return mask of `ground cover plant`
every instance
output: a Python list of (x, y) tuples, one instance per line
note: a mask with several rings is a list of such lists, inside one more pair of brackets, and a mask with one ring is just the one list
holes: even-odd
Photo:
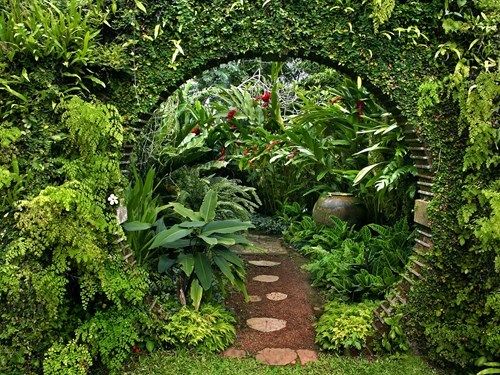
[[(131, 244), (143, 239), (129, 239), (117, 221), (117, 206), (127, 205), (125, 190), (130, 178), (121, 151), (129, 152), (154, 109), (183, 82), (201, 70), (242, 56), (299, 56), (328, 63), (349, 75), (356, 89), (358, 75), (400, 124), (404, 123), (426, 139), (435, 174), (430, 214), (434, 247), (425, 257), (429, 268), (412, 289), (400, 322), (421, 352), (442, 365), (468, 372), (481, 357), (495, 369), (499, 353), (499, 313), (498, 152), (498, 3), (491, 0), (463, 1), (346, 1), (240, 2), (176, 0), (172, 2), (111, 0), (1, 0), (0, 5), (0, 279), (0, 371), (10, 373), (64, 373), (71, 362), (75, 373), (91, 372), (101, 366), (117, 372), (132, 352), (167, 346), (159, 337), (167, 319), (181, 308), (169, 303), (179, 299), (174, 279), (157, 275), (154, 262), (135, 257)], [(340, 89), (343, 75), (323, 73), (310, 82), (309, 98), (325, 98), (325, 102), (309, 106), (315, 116), (322, 110), (347, 108), (351, 130), (366, 132), (348, 140), (325, 139), (322, 126), (303, 125), (321, 138), (324, 149), (315, 149), (304, 131), (294, 140), (282, 131), (301, 106), (283, 104), (301, 100), (280, 100), (279, 91), (288, 92), (270, 68), (265, 86), (250, 94), (231, 88), (240, 72), (227, 74), (219, 108), (208, 114), (203, 99), (184, 114), (187, 119), (178, 139), (170, 138), (152, 154), (158, 177), (154, 185), (183, 165), (205, 164), (201, 178), (210, 178), (213, 164), (232, 163), (231, 173), (214, 176), (253, 184), (270, 214), (295, 201), (306, 207), (315, 199), (301, 196), (315, 186), (293, 186), (292, 160), (304, 166), (300, 183), (306, 185), (322, 175), (320, 182), (349, 186), (380, 216), (375, 220), (389, 224), (409, 210), (396, 202), (412, 200), (412, 164), (399, 146), (401, 132), (383, 117), (375, 117), (372, 130), (363, 128), (366, 107), (327, 102), (335, 97), (310, 88), (328, 74)], [(202, 195), (178, 184), (183, 197), (160, 182), (158, 207), (175, 201), (196, 212), (213, 183), (192, 184)], [(358, 139), (363, 142), (355, 157), (338, 157), (344, 165), (332, 170), (330, 148), (339, 151)], [(157, 213), (168, 225), (176, 225), (171, 209)], [(250, 128), (246, 144), (239, 145), (234, 135)], [(144, 180), (150, 166), (132, 160)], [(121, 337), (112, 334), (115, 321), (127, 333)], [(204, 298), (221, 301), (217, 287), (212, 296), (204, 292)], [(322, 168), (322, 173), (311, 176), (307, 166)], [(219, 131), (207, 132), (216, 124), (226, 124)], [(227, 205), (220, 215), (233, 214)], [(155, 235), (143, 228), (145, 237)], [(233, 215), (245, 220), (242, 211)]]

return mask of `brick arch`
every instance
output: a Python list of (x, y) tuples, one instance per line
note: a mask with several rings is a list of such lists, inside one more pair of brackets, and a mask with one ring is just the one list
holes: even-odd
[[(360, 76), (368, 88), (388, 110), (392, 112), (407, 134), (406, 141), (418, 172), (418, 192), (415, 204), (415, 223), (418, 233), (411, 262), (400, 284), (394, 288), (392, 295), (377, 308), (374, 326), (383, 327), (383, 316), (392, 312), (393, 306), (406, 302), (406, 295), (415, 279), (421, 278), (419, 270), (425, 266), (421, 254), (432, 247), (432, 231), (426, 213), (427, 204), (433, 198), (432, 186), (435, 175), (432, 164), (431, 153), (422, 136), (415, 112), (419, 84), (430, 76), (438, 74), (432, 64), (428, 64), (429, 58), (427, 51), (403, 37), (388, 40), (384, 34), (374, 32), (369, 12), (360, 3), (353, 5), (354, 11), (348, 14), (321, 8), (313, 1), (298, 0), (287, 4), (276, 5), (278, 9), (286, 9), (282, 16), (270, 13), (272, 8), (264, 8), (259, 4), (245, 4), (245, 13), (241, 15), (262, 26), (251, 32), (238, 24), (238, 18), (227, 18), (226, 10), (213, 8), (210, 16), (202, 13), (203, 9), (211, 6), (201, 2), (191, 8), (199, 11), (191, 24), (184, 29), (186, 36), (181, 42), (186, 55), (178, 56), (178, 65), (174, 71), (167, 62), (172, 56), (172, 40), (177, 38), (174, 28), (153, 42), (140, 42), (134, 55), (133, 72), (110, 77), (111, 90), (107, 92), (107, 99), (127, 115), (127, 128), (133, 133), (140, 133), (156, 108), (177, 88), (188, 79), (205, 70), (236, 59), (261, 57), (265, 60), (281, 60), (291, 57), (297, 57), (318, 62), (331, 67), (350, 77)], [(425, 18), (431, 11), (432, 4), (421, 2), (418, 7), (406, 4), (399, 4), (391, 21), (392, 27), (413, 24), (418, 14)], [(433, 37), (432, 32), (440, 27), (424, 21), (421, 31)], [(123, 166), (125, 170), (134, 143), (125, 144)], [(279, 23), (285, 29), (275, 29), (276, 33), (269, 32)], [(356, 32), (352, 33), (345, 29), (349, 23)], [(223, 20), (218, 23), (207, 22), (219, 17)], [(335, 33), (329, 25), (333, 25), (342, 32)], [(438, 45), (432, 39), (428, 44)], [(336, 2), (324, 1), (326, 5)]]

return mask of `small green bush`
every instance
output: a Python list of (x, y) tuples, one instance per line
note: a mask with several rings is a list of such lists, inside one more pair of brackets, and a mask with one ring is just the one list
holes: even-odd
[(374, 333), (372, 325), (373, 317), (373, 311), (378, 304), (376, 301), (367, 301), (357, 304), (348, 304), (336, 301), (331, 301), (325, 306), (325, 310), (323, 314), (316, 325), (316, 343), (324, 349), (338, 351), (353, 349), (361, 350), (366, 344), (366, 340)]
[(234, 317), (220, 306), (207, 304), (201, 307), (199, 311), (186, 307), (182, 307), (178, 312), (169, 318), (169, 321), (165, 328), (165, 333), (159, 337), (170, 344), (178, 348), (192, 348), (208, 352), (221, 351), (230, 345), (236, 339), (236, 333), (234, 325), (235, 321)]
[(92, 358), (88, 349), (85, 345), (79, 345), (75, 339), (66, 345), (60, 343), (56, 343), (47, 351), (43, 365), (44, 375), (86, 375), (88, 369), (92, 364)]

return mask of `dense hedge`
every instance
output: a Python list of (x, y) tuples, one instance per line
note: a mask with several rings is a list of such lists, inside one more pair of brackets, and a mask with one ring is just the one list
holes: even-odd
[[(113, 192), (118, 194), (124, 180), (117, 169), (121, 131), (111, 132), (111, 124), (124, 123), (126, 140), (134, 137), (127, 129), (141, 126), (140, 120), (181, 83), (204, 69), (235, 58), (260, 56), (270, 59), (297, 56), (329, 64), (354, 77), (361, 76), (375, 94), (405, 123), (425, 134), (433, 155), (436, 172), (436, 196), (431, 214), (435, 248), (428, 260), (432, 266), (425, 281), (416, 286), (409, 303), (408, 324), (421, 346), (435, 358), (464, 366), (479, 355), (499, 356), (500, 285), (498, 271), (499, 228), (498, 145), (498, 75), (477, 82), (481, 66), (455, 84), (456, 62), (454, 49), (473, 66), (476, 60), (467, 49), (477, 36), (479, 40), (469, 50), (498, 62), (498, 36), (477, 26), (460, 29), (461, 24), (443, 23), (443, 1), (345, 1), (331, 0), (257, 1), (209, 1), (191, 0), (157, 1), (108, 0), (101, 2), (59, 2), (62, 14), (52, 11), (53, 18), (67, 20), (52, 29), (37, 19), (36, 7), (46, 9), (41, 1), (3, 0), (0, 7), (4, 16), (0, 18), (0, 90), (0, 190), (2, 194), (0, 209), (0, 311), (3, 325), (0, 330), (1, 355), (15, 359), (18, 364), (31, 360), (30, 368), (40, 368), (41, 355), (51, 343), (38, 340), (55, 338), (61, 327), (53, 306), (62, 307), (68, 332), (97, 310), (134, 300), (137, 305), (141, 295), (129, 292), (137, 282), (143, 291), (144, 278), (115, 258), (120, 250), (115, 241), (121, 230), (113, 223), (112, 208), (106, 205), (106, 197)], [(37, 219), (37, 209), (48, 216), (52, 230), (66, 223), (97, 226), (95, 233), (79, 234), (108, 255), (100, 270), (84, 268), (89, 259), (70, 258), (75, 245), (68, 236), (57, 237), (43, 229), (48, 223)], [(465, 6), (463, 0), (451, 10), (476, 17), (481, 10), (494, 21), (499, 19), (496, 1), (481, 0)], [(106, 126), (100, 137), (71, 111), (71, 104)], [(471, 113), (477, 102), (467, 102), (468, 88), (475, 84), (482, 88), (483, 113)], [(54, 269), (52, 244), (57, 240), (57, 247), (69, 251), (64, 267)], [(91, 309), (78, 310), (79, 318), (71, 320), (69, 313), (74, 312), (74, 301), (78, 294)], [(55, 284), (50, 299), (42, 294), (44, 286), (34, 279), (43, 276)], [(82, 292), (74, 283), (79, 272), (91, 280)], [(122, 285), (106, 284), (106, 272), (118, 274)], [(480, 155), (474, 148), (474, 139), (491, 151)], [(71, 218), (65, 213), (74, 207), (85, 214)], [(12, 267), (39, 274), (18, 276)], [(92, 103), (69, 101), (74, 94)], [(48, 317), (33, 334), (28, 325), (36, 325)], [(23, 325), (16, 324), (16, 313), (24, 317)], [(436, 50), (450, 59), (435, 59)], [(476, 164), (468, 162), (467, 156), (475, 155)], [(89, 158), (100, 158), (93, 168)], [(89, 214), (98, 211), (101, 222)], [(13, 295), (12, 286), (23, 284)], [(20, 207), (15, 203), (20, 199), (27, 200)], [(466, 62), (457, 70), (463, 73)], [(110, 178), (101, 181), (104, 172)]]

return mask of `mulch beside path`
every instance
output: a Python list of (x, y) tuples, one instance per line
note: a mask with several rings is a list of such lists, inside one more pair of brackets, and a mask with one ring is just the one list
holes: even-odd
[[(229, 353), (233, 353), (238, 350), (244, 351), (248, 354), (254, 356), (264, 349), (275, 348), (286, 348), (294, 351), (301, 350), (317, 350), (314, 341), (315, 336), (314, 323), (322, 305), (321, 299), (314, 291), (310, 285), (307, 273), (299, 267), (304, 263), (302, 258), (292, 250), (287, 251), (278, 238), (269, 236), (265, 241), (259, 241), (259, 245), (272, 253), (260, 253), (252, 255), (240, 255), (247, 263), (247, 287), (249, 295), (261, 297), (259, 302), (245, 302), (241, 293), (232, 293), (227, 300), (227, 304), (235, 313), (238, 319), (237, 332), (237, 339)], [(286, 321), (286, 328), (271, 332), (263, 332), (251, 328), (246, 324), (249, 318), (274, 318)], [(281, 264), (270, 267), (253, 265), (247, 262), (253, 260), (261, 260), (279, 262)], [(260, 275), (272, 275), (280, 277), (276, 282), (262, 282), (253, 280), (253, 278)], [(270, 300), (265, 295), (276, 292), (286, 294), (287, 298), (279, 300)], [(277, 254), (272, 254), (273, 250), (279, 250)], [(264, 242), (267, 246), (262, 246)]]

